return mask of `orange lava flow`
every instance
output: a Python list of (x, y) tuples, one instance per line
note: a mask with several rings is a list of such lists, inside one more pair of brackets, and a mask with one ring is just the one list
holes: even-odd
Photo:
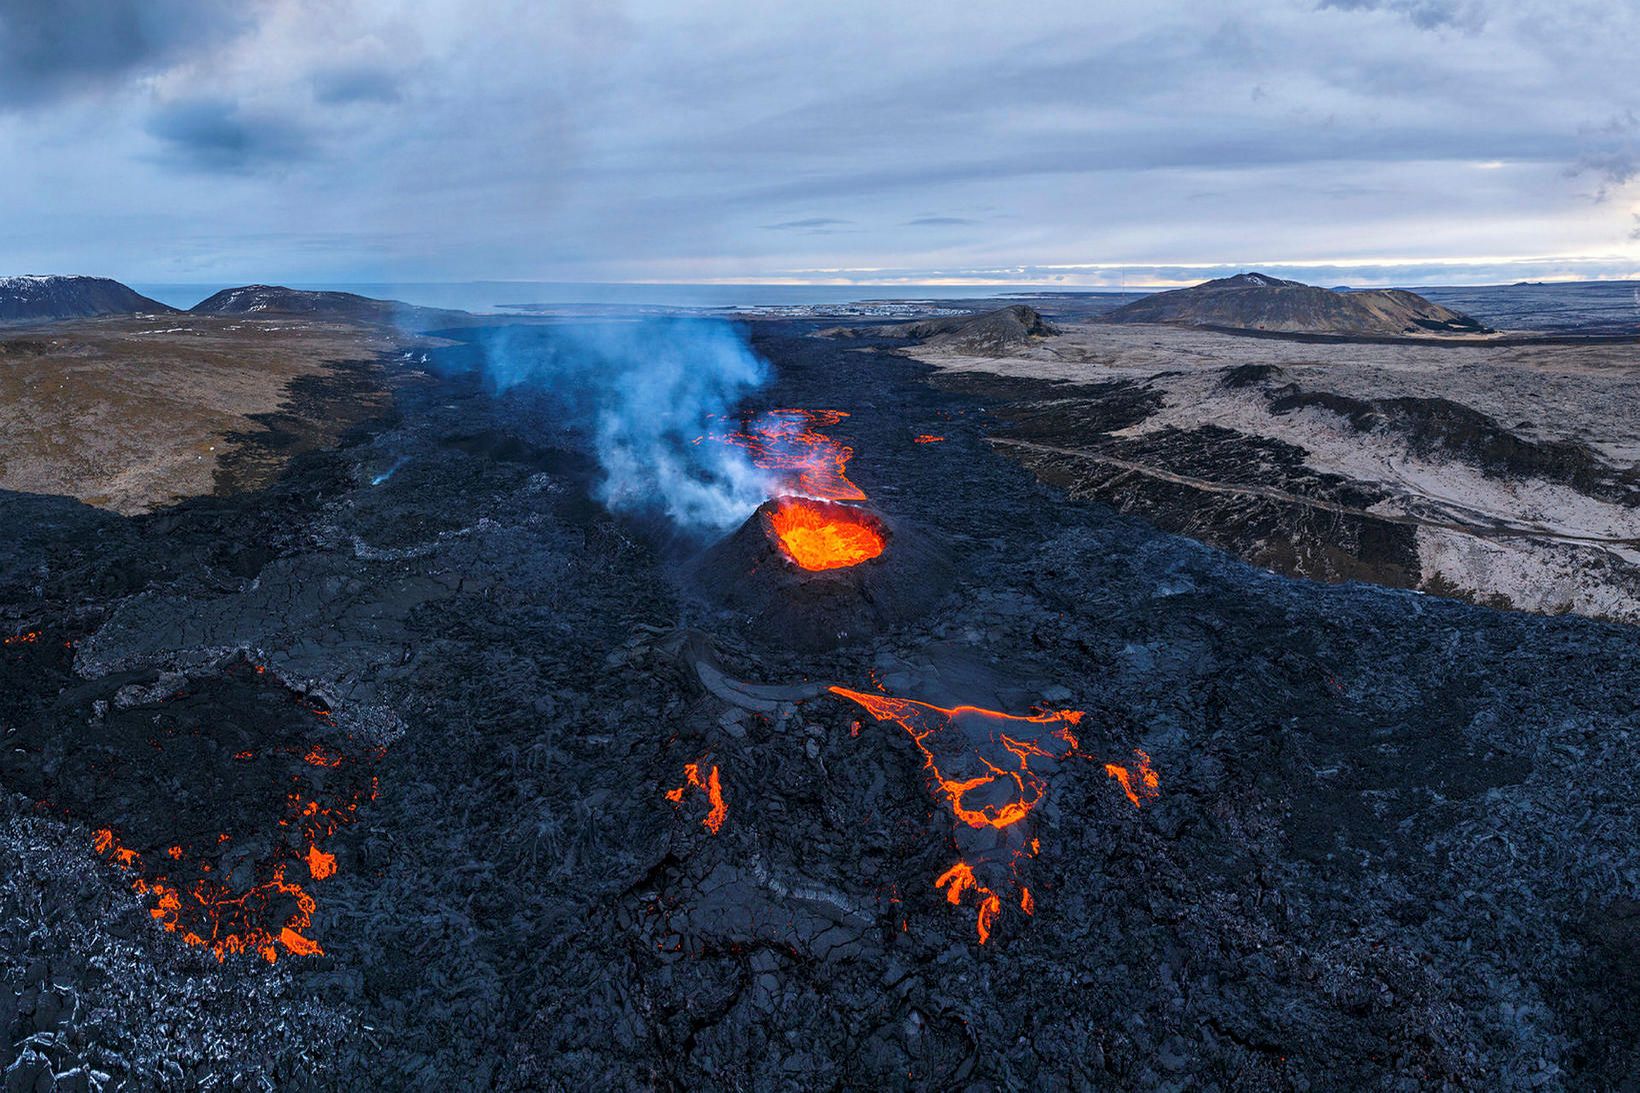
[(1159, 795), (1159, 775), (1150, 765), (1150, 758), (1146, 751), (1135, 749), (1137, 777), (1124, 766), (1113, 763), (1106, 763), (1104, 768), (1108, 776), (1116, 779), (1126, 795), (1135, 807), (1141, 807), (1144, 801), (1152, 800)]
[[(376, 798), (380, 788), (374, 775), (365, 782), (362, 775), (325, 791), (309, 788), (304, 781), (288, 795), (283, 817), (276, 824), (290, 833), (276, 836), (272, 853), (254, 864), (256, 879), (241, 891), (217, 877), (225, 873), (213, 852), (232, 839), (226, 831), (211, 838), (207, 848), (176, 844), (164, 847), (150, 864), (139, 851), (124, 845), (111, 827), (94, 831), (93, 851), (130, 875), (133, 890), (153, 900), (149, 916), (188, 945), (205, 949), (221, 961), (234, 954), (253, 953), (272, 964), (283, 954), (302, 956), (323, 955), (321, 944), (307, 936), (318, 904), (307, 888), (287, 878), (292, 861), (303, 861), (313, 881), (324, 881), (337, 873), (337, 856), (321, 849), (317, 843), (356, 821), (360, 805)], [(351, 755), (316, 745), (304, 758), (327, 771), (352, 767), (359, 761)], [(379, 759), (382, 750), (376, 749), (362, 758)], [(326, 757), (323, 763), (313, 762), (317, 754)]]
[[(1072, 730), (1084, 716), (1081, 710), (1060, 710), (1022, 717), (972, 706), (946, 708), (916, 701), (854, 691), (833, 685), (830, 692), (857, 702), (878, 720), (893, 720), (908, 732), (924, 756), (925, 765), (959, 821), (972, 828), (1004, 828), (1022, 821), (1043, 797), (1047, 785), (1031, 768), (1032, 759), (1058, 760), (1075, 751), (1079, 745)], [(935, 752), (938, 737), (958, 718), (1037, 727), (1036, 733), (1048, 739), (1048, 746), (1022, 732), (1011, 735), (998, 729), (989, 733), (990, 748), (971, 747), (966, 749), (977, 761), (962, 764), (974, 772), (971, 777), (958, 777), (943, 770)], [(1050, 724), (1060, 727), (1043, 732)]]
[(939, 443), (944, 441), (946, 437), (930, 434), (922, 434), (914, 437), (913, 442), (919, 444), (924, 444)]
[(728, 809), (722, 790), (719, 769), (714, 764), (703, 778), (700, 763), (691, 762), (684, 766), (685, 785), (666, 791), (665, 796), (674, 804), (681, 804), (687, 789), (692, 787), (705, 792), (711, 809), (702, 822), (712, 835), (718, 834), (728, 814)]
[[(1061, 761), (1083, 753), (1077, 733), (1085, 714), (1077, 710), (1049, 710), (1029, 715), (1015, 715), (973, 706), (942, 707), (923, 702), (831, 686), (830, 693), (857, 703), (877, 720), (897, 722), (916, 744), (938, 796), (944, 799), (956, 821), (955, 838), (961, 858), (934, 882), (951, 905), (973, 902), (980, 945), (988, 942), (1007, 893), (1018, 887), (1017, 905), (1027, 917), (1035, 915), (1036, 899), (1030, 888), (1017, 882), (1021, 866), (1040, 851), (1040, 841), (1029, 833), (1029, 816), (1047, 795), (1048, 779)], [(1159, 777), (1142, 750), (1134, 773), (1119, 764), (1105, 765), (1136, 806), (1159, 794)]]
[(975, 894), (977, 909), (977, 929), (980, 945), (988, 941), (995, 917), (1001, 908), (1001, 898), (989, 888), (979, 884), (972, 869), (967, 863), (960, 861), (934, 882), (937, 889), (945, 889), (947, 901), (953, 905), (959, 905), (964, 892), (972, 890)]
[(864, 517), (843, 505), (819, 505), (801, 498), (789, 497), (781, 500), (770, 516), (770, 525), (785, 556), (804, 570), (819, 571), (852, 566), (879, 556), (885, 548), (883, 534)]
[[(1076, 710), (1054, 710), (1031, 715), (1014, 715), (973, 706), (947, 707), (833, 686), (830, 692), (858, 704), (879, 721), (894, 721), (906, 731), (921, 753), (932, 782), (957, 822), (959, 851), (967, 841), (973, 848), (934, 882), (950, 904), (959, 905), (970, 896), (976, 911), (976, 926), (980, 944), (988, 942), (1003, 904), (1003, 893), (1013, 884), (1020, 862), (1036, 853), (1038, 842), (1026, 833), (1024, 823), (1047, 793), (1046, 775), (1081, 746), (1075, 732), (1085, 714)], [(1019, 904), (1026, 914), (1034, 913), (1034, 898), (1022, 888)]]
[(9, 635), (0, 640), (0, 644), (7, 646), (37, 643), (42, 634), (40, 630), (32, 630), (21, 634)]
[[(317, 902), (299, 885), (286, 881), (283, 864), (275, 867), (270, 879), (235, 896), (227, 886), (200, 878), (186, 891), (168, 881), (167, 875), (144, 876), (140, 853), (120, 845), (111, 828), (95, 831), (93, 849), (121, 868), (139, 874), (131, 879), (134, 891), (154, 898), (150, 916), (190, 946), (205, 948), (222, 961), (229, 955), (255, 951), (271, 964), (277, 961), (279, 953), (276, 942), (294, 955), (317, 955), (323, 952), (319, 945), (299, 932), (309, 927)], [(259, 920), (283, 914), (283, 922), (276, 936)]]
[(325, 853), (314, 846), (310, 846), (307, 853), (306, 858), (311, 876), (316, 880), (326, 879), (336, 872), (336, 860), (334, 854)]
[(779, 474), (778, 492), (834, 501), (862, 501), (868, 496), (846, 476), (846, 466), (854, 454), (852, 448), (835, 440), (819, 430), (837, 426), (849, 414), (839, 410), (778, 409), (767, 412), (743, 424), (739, 431), (709, 434), (711, 439), (744, 448), (756, 467)]

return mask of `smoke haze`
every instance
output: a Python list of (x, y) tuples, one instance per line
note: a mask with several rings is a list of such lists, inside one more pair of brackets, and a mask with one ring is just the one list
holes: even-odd
[(740, 448), (703, 441), (715, 419), (728, 415), (745, 396), (768, 382), (770, 366), (752, 351), (737, 326), (718, 320), (671, 319), (552, 328), (502, 327), (482, 345), (485, 372), (498, 391), (527, 385), (546, 391), (575, 428), (585, 430), (593, 442), (602, 473), (596, 497), (616, 512), (660, 512), (684, 529), (719, 530), (743, 521), (769, 494), (769, 479)]

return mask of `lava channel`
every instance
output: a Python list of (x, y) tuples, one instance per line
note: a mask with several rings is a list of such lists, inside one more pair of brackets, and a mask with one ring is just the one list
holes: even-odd
[(820, 431), (837, 425), (849, 414), (839, 410), (776, 409), (745, 420), (737, 431), (709, 433), (710, 439), (745, 449), (755, 467), (774, 473), (778, 483), (777, 494), (799, 496), (828, 501), (865, 501), (868, 495), (848, 478), (845, 470), (854, 450)]
[[(986, 944), (1005, 902), (1014, 901), (1026, 915), (1034, 915), (1036, 899), (1017, 877), (1024, 860), (1037, 854), (1041, 843), (1030, 832), (1029, 816), (1047, 796), (1048, 778), (1064, 759), (1081, 753), (1077, 730), (1085, 714), (1077, 710), (1053, 710), (1031, 715), (1013, 715), (973, 706), (941, 707), (922, 702), (833, 686), (829, 692), (859, 704), (877, 720), (899, 723), (920, 750), (937, 794), (944, 800), (956, 821), (954, 836), (960, 858), (934, 882), (952, 906), (972, 902), (980, 945)], [(1106, 764), (1136, 806), (1159, 791), (1159, 778), (1142, 751), (1137, 775), (1116, 764)]]

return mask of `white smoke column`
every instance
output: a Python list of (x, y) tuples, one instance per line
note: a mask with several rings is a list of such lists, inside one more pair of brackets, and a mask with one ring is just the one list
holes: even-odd
[(715, 420), (729, 414), (747, 394), (767, 382), (770, 367), (750, 349), (738, 327), (720, 320), (670, 319), (554, 327), (503, 327), (485, 345), (485, 368), (499, 389), (530, 383), (550, 391), (573, 423), (590, 431), (603, 474), (597, 498), (613, 511), (659, 510), (684, 528), (722, 529), (744, 520), (769, 494), (770, 480), (740, 448), (704, 440)]

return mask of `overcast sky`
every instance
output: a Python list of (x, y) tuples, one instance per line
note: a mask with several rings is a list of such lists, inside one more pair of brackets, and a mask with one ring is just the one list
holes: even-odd
[(477, 0), (0, 0), (0, 272), (89, 272), (140, 282), (545, 280), (1166, 283), (1253, 266), (1325, 282), (1467, 283), (1542, 277), (1640, 276), (1640, 0), (1015, 0), (1009, 4), (886, 0), (583, 0), (506, 3)]

